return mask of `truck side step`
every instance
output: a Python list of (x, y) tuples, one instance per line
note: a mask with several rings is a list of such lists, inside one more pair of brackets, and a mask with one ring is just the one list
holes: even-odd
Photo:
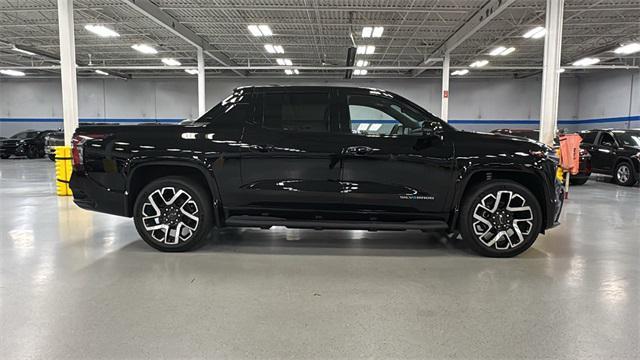
[(289, 228), (314, 229), (318, 230), (329, 229), (356, 230), (367, 230), (371, 231), (386, 230), (394, 230), (398, 231), (407, 230), (417, 230), (428, 231), (443, 230), (448, 228), (447, 223), (443, 221), (431, 220), (421, 220), (405, 222), (364, 221), (317, 220), (290, 220), (282, 218), (261, 216), (231, 216), (225, 220), (226, 226), (239, 227), (257, 227), (265, 229), (269, 229), (273, 226), (283, 226)]

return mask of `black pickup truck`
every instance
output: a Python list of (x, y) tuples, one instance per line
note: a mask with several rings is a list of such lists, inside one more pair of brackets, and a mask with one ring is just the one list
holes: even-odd
[(403, 97), (380, 89), (336, 87), (270, 87), (239, 87), (231, 95), (193, 123), (173, 126), (90, 126), (79, 128), (74, 135), (72, 152), (74, 169), (70, 183), (76, 204), (83, 208), (133, 218), (142, 239), (154, 248), (165, 251), (185, 251), (203, 243), (212, 227), (258, 227), (267, 229), (273, 226), (315, 229), (410, 230), (460, 232), (471, 248), (483, 255), (497, 257), (515, 256), (530, 247), (539, 234), (556, 225), (563, 202), (562, 188), (555, 178), (557, 162), (553, 150), (532, 140), (494, 134), (484, 134), (459, 131)]
[(44, 157), (45, 153), (44, 139), (48, 134), (53, 132), (53, 130), (37, 131), (39, 130), (26, 130), (13, 135), (7, 139), (0, 140), (0, 158), (7, 159), (11, 156), (26, 156), (31, 159)]

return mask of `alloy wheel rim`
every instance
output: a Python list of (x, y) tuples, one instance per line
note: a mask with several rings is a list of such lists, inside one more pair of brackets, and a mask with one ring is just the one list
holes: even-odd
[(516, 247), (520, 245), (525, 241), (524, 237), (530, 234), (533, 228), (533, 211), (523, 196), (515, 192), (507, 190), (503, 190), (488, 194), (481, 199), (475, 207), (473, 213), (473, 217), (474, 221), (472, 225), (474, 233), (484, 246), (498, 250), (508, 250)]
[(164, 187), (154, 191), (148, 195), (146, 200), (142, 207), (142, 223), (145, 229), (152, 238), (157, 241), (169, 245), (173, 245), (187, 241), (193, 236), (199, 225), (198, 211), (198, 207), (192, 196), (184, 190), (173, 187)]
[(630, 175), (630, 171), (629, 167), (625, 165), (621, 165), (618, 169), (617, 173), (617, 177), (618, 181), (622, 183), (626, 183), (629, 179)]

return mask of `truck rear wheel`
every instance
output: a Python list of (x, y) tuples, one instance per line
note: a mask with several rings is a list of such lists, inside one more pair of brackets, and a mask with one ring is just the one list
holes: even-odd
[(494, 180), (482, 184), (472, 190), (464, 199), (461, 211), (460, 224), (459, 228), (465, 241), (473, 250), (482, 255), (492, 257), (513, 257), (527, 250), (537, 238), (542, 225), (542, 212), (537, 199), (527, 188), (515, 182), (507, 180)]
[(153, 181), (144, 187), (137, 197), (134, 207), (134, 221), (137, 231), (145, 242), (156, 249), (169, 252), (178, 252), (191, 250), (203, 244), (207, 239), (213, 224), (213, 211), (208, 191), (200, 184), (186, 177), (170, 176)]

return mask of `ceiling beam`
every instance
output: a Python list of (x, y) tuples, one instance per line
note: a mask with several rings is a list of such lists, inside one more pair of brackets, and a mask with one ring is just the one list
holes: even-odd
[[(509, 6), (515, 2), (515, 0), (489, 0), (478, 10), (445, 41), (434, 50), (429, 57), (438, 54), (450, 53), (452, 51), (475, 33)], [(412, 71), (412, 76), (417, 76), (426, 70), (420, 69), (416, 69)]]
[[(183, 39), (194, 46), (203, 49), (205, 54), (225, 66), (235, 66), (236, 64), (219, 49), (208, 43), (208, 41), (197, 34), (170, 15), (165, 12), (149, 0), (122, 0), (127, 4), (150, 19)], [(245, 73), (239, 71), (231, 68), (230, 70), (241, 76), (245, 76)]]

